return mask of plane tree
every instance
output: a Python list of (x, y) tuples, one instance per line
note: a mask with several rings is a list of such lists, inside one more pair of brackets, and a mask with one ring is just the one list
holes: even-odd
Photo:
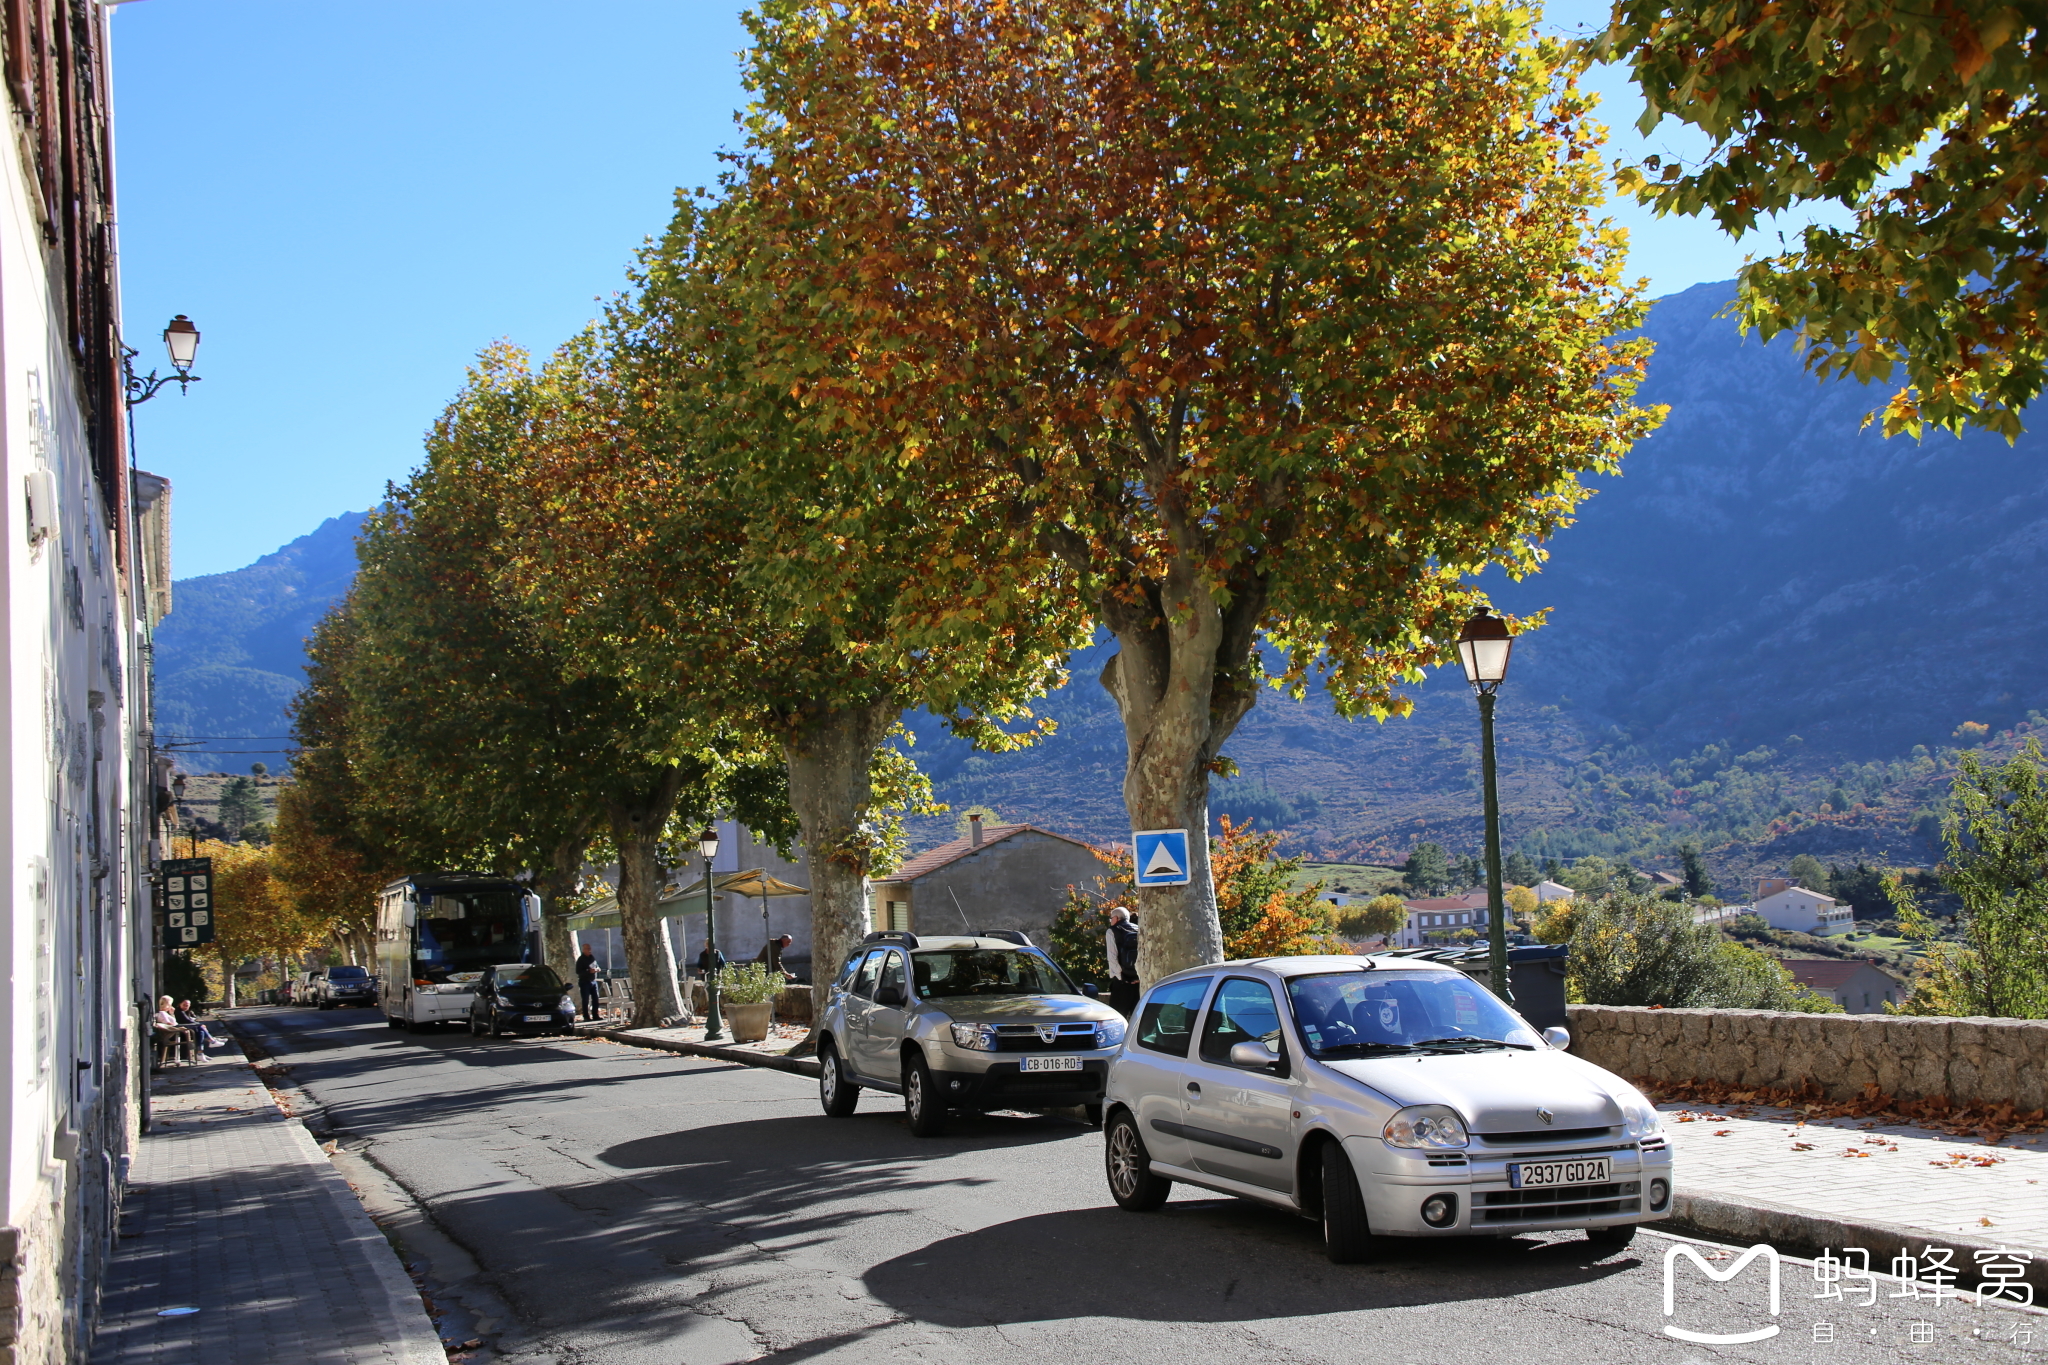
[(1808, 225), (1795, 248), (1749, 263), (1741, 272), (1740, 316), (1766, 338), (1793, 330), (1815, 372), (1867, 381), (1905, 379), (1881, 411), (1885, 434), (1979, 427), (2017, 438), (2023, 409), (2039, 395), (2048, 372), (2048, 239), (2040, 229), (2048, 170), (2048, 116), (2040, 97), (2048, 46), (2037, 13), (1995, 0), (1947, 0), (1915, 7), (1888, 0), (1617, 0), (1609, 27), (1587, 50), (1630, 67), (1647, 105), (1639, 126), (1647, 133), (1667, 117), (1702, 131), (1711, 142), (1706, 155), (1682, 165), (1652, 158), (1626, 182), (1659, 213), (1706, 214), (1731, 236), (1750, 232), (1767, 216), (1804, 204), (1832, 202), (1850, 211), (1850, 223)]
[[(934, 611), (926, 580), (933, 529), (960, 519), (960, 492), (931, 484), (919, 471), (871, 470), (847, 480), (849, 434), (808, 430), (789, 396), (765, 386), (751, 368), (758, 302), (736, 278), (754, 231), (743, 198), (716, 204), (683, 203), (667, 234), (646, 255), (634, 295), (614, 308), (601, 335), (564, 351), (536, 376), (541, 387), (603, 382), (613, 390), (611, 418), (530, 448), (520, 473), (535, 502), (508, 575), (589, 665), (648, 689), (672, 688), (734, 730), (765, 737), (783, 763), (808, 862), (815, 980), (822, 985), (868, 924), (866, 876), (901, 860), (900, 808), (929, 808), (929, 786), (897, 742), (903, 710), (924, 706), (984, 748), (1009, 748), (1042, 733), (1023, 703), (1062, 682), (1064, 654), (1082, 639), (1081, 617), (1033, 589), (961, 612)], [(1048, 561), (1003, 567), (1024, 578), (1059, 570)]]
[(1646, 347), (1622, 338), (1641, 310), (1620, 279), (1622, 236), (1595, 218), (1605, 189), (1572, 53), (1532, 35), (1530, 11), (1458, 0), (1205, 0), (1160, 4), (769, 0), (756, 11), (749, 81), (757, 99), (735, 175), (755, 229), (743, 273), (762, 336), (748, 363), (802, 404), (806, 428), (832, 438), (837, 481), (895, 488), (904, 471), (955, 500), (931, 507), (924, 601), (933, 619), (995, 606), (1020, 588), (1000, 564), (1057, 561), (1060, 582), (1118, 642), (1101, 680), (1120, 706), (1129, 750), (1122, 791), (1133, 827), (1193, 830), (1188, 885), (1143, 888), (1142, 976), (1218, 959), (1224, 947), (1205, 847), (1209, 777), (1231, 769), (1223, 747), (1267, 681), (1297, 692), (1320, 682), (1347, 715), (1406, 711), (1399, 684), (1438, 660), (1483, 595), (1470, 582), (1483, 569), (1530, 573), (1585, 493), (1576, 476), (1610, 469), (1654, 418), (1631, 402)]

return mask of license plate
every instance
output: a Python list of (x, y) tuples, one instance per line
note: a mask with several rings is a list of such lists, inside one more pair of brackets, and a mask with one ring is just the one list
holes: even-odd
[(1078, 1072), (1083, 1070), (1082, 1059), (1077, 1057), (1048, 1056), (1022, 1058), (1021, 1067), (1023, 1072)]
[(552, 1016), (545, 1014), (530, 1014), (523, 1016), (523, 1022), (549, 1022)]
[(1600, 1157), (1536, 1163), (1512, 1163), (1507, 1167), (1512, 1188), (1531, 1188), (1606, 1183), (1610, 1180), (1608, 1158)]

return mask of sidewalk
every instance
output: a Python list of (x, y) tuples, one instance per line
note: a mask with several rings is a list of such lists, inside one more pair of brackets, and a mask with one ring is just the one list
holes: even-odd
[(1926, 1244), (1956, 1248), (1956, 1265), (1970, 1267), (1974, 1250), (2004, 1246), (2033, 1252), (2031, 1282), (2048, 1290), (2048, 1139), (2040, 1134), (2013, 1135), (1996, 1145), (1923, 1128), (1854, 1118), (1807, 1118), (1792, 1110), (1745, 1106), (1715, 1107), (1692, 1102), (1660, 1104), (1674, 1156), (1680, 1220), (1698, 1231), (1735, 1240), (1788, 1242), (1783, 1251), (1862, 1245), (1881, 1263)]
[(108, 1269), (93, 1365), (271, 1365), (283, 1361), (339, 1365), (446, 1365), (447, 1356), (414, 1285), (343, 1179), (299, 1122), (286, 1118), (240, 1053), (224, 1050), (210, 1063), (166, 1070), (153, 1077), (153, 1130), (141, 1138), (123, 1200), (119, 1239)]

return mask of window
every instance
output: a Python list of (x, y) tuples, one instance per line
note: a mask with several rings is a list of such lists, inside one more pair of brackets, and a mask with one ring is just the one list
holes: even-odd
[(1232, 977), (1224, 981), (1205, 1021), (1200, 1050), (1202, 1061), (1228, 1065), (1230, 1048), (1239, 1043), (1265, 1041), (1278, 1054), (1280, 1033), (1280, 1019), (1272, 991), (1262, 982)]
[(1458, 972), (1391, 971), (1382, 969), (1365, 972), (1355, 971), (1289, 978), (1287, 987), (1308, 1053), (1318, 1057), (1405, 1048), (1429, 1040), (1466, 1037), (1491, 1039), (1530, 1049), (1542, 1046), (1539, 1036), (1488, 992)]
[(852, 994), (865, 998), (872, 998), (877, 977), (883, 958), (889, 954), (884, 950), (875, 950), (870, 952), (860, 968), (850, 989)]
[(883, 966), (880, 974), (877, 994), (881, 988), (893, 988), (897, 993), (896, 997), (900, 1003), (906, 999), (904, 992), (905, 984), (904, 961), (902, 954), (898, 952), (888, 952), (883, 957)]
[(1033, 950), (972, 949), (947, 952), (920, 952), (915, 955), (914, 972), (919, 998), (939, 998), (985, 995), (1076, 995), (1080, 993), (1073, 983), (1047, 958)]
[(907, 901), (893, 900), (887, 903), (887, 929), (894, 931), (909, 931), (910, 927), (909, 905)]
[(1212, 978), (1196, 978), (1172, 982), (1157, 988), (1144, 1004), (1138, 1019), (1137, 1040), (1142, 1047), (1183, 1057), (1189, 1054), (1195, 1019)]

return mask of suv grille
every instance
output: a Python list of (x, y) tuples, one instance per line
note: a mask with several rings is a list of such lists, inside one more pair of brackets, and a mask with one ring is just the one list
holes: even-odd
[(1000, 1024), (996, 1030), (998, 1051), (1066, 1051), (1095, 1049), (1096, 1027), (1090, 1023), (1062, 1023), (1056, 1025), (1052, 1041), (1046, 1041), (1034, 1024)]
[(1479, 1222), (1483, 1223), (1556, 1221), (1610, 1214), (1640, 1212), (1640, 1200), (1633, 1187), (1625, 1191), (1621, 1183), (1602, 1185), (1480, 1192)]

